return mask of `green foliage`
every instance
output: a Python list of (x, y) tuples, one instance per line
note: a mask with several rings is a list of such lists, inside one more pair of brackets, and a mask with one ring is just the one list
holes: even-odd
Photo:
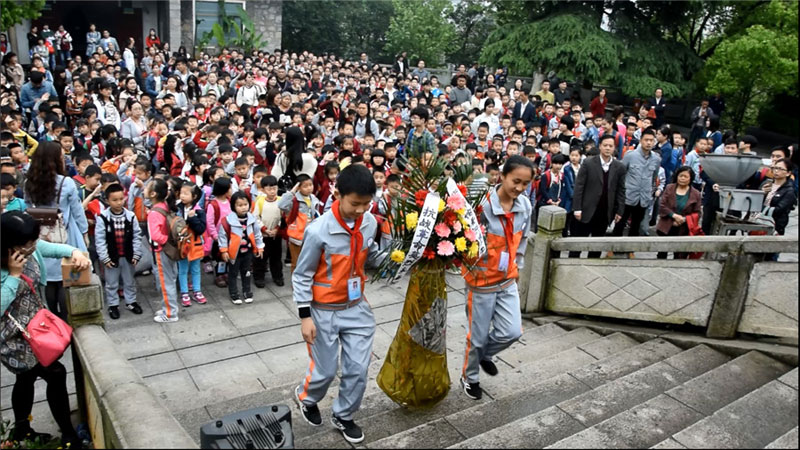
[(391, 62), (391, 56), (383, 53), (390, 18), (394, 13), (394, 4), (388, 0), (364, 0), (348, 1), (345, 6), (335, 0), (284, 0), (282, 10), (282, 32), (284, 47), (293, 53), (307, 51), (319, 54), (326, 52), (353, 59), (363, 51), (367, 53), (372, 60), (379, 62)]
[(22, 22), (24, 19), (35, 19), (39, 17), (45, 4), (45, 0), (31, 0), (27, 1), (5, 0), (0, 0), (0, 30), (7, 30), (11, 27)]
[(406, 50), (411, 61), (423, 58), (432, 67), (438, 66), (446, 54), (454, 49), (456, 37), (455, 26), (446, 19), (453, 12), (453, 6), (450, 0), (393, 0), (396, 13), (390, 20), (389, 30), (386, 35), (387, 43), (385, 49), (392, 54), (397, 54)]
[(447, 53), (447, 60), (450, 62), (467, 64), (478, 60), (482, 49), (492, 31), (496, 28), (495, 17), (496, 13), (495, 3), (485, 0), (458, 0), (447, 19), (455, 25), (456, 37), (456, 44), (451, 52)]
[(490, 65), (507, 66), (512, 74), (528, 75), (535, 71), (555, 71), (561, 76), (573, 79), (585, 77), (594, 80), (609, 79), (619, 64), (618, 56), (623, 47), (611, 34), (600, 29), (595, 18), (587, 14), (558, 14), (533, 22), (522, 22), (500, 26), (491, 34), (481, 54), (481, 62)]
[(14, 433), (14, 426), (10, 420), (3, 420), (0, 424), (0, 449), (16, 448), (33, 449), (51, 449), (62, 448), (61, 445), (60, 439), (56, 438), (51, 439), (50, 441), (44, 442), (40, 436), (33, 440), (27, 438), (21, 442), (11, 440)]
[(255, 50), (261, 50), (266, 49), (268, 42), (263, 36), (263, 34), (257, 31), (254, 23), (247, 13), (243, 8), (238, 7), (237, 16), (229, 16), (225, 11), (223, 2), (220, 2), (220, 22), (214, 23), (212, 27), (211, 31), (206, 32), (198, 39), (196, 47), (200, 49), (206, 48), (212, 41), (216, 41), (218, 48), (229, 47), (238, 49), (248, 54)]
[[(776, 29), (768, 29), (761, 25), (755, 25), (751, 27), (739, 37), (722, 42), (708, 61), (705, 68), (708, 81), (707, 92), (712, 93), (719, 92), (727, 96), (729, 106), (733, 113), (731, 118), (733, 128), (738, 131), (745, 126), (755, 124), (759, 111), (766, 106), (772, 95), (783, 93), (797, 94), (798, 77), (798, 41), (796, 35), (784, 33), (784, 27), (797, 27), (797, 8), (789, 8), (789, 12), (783, 16)], [(782, 2), (774, 1), (776, 11)]]

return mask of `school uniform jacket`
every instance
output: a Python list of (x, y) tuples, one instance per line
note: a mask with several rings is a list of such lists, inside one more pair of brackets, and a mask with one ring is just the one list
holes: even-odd
[[(296, 268), (292, 276), (293, 298), (299, 308), (310, 306), (311, 301), (322, 303), (347, 303), (349, 299), (347, 281), (352, 277), (350, 252), (351, 244), (350, 234), (339, 224), (332, 212), (328, 211), (319, 218), (308, 225), (304, 235), (304, 245), (298, 259)], [(367, 262), (375, 262), (380, 252), (379, 248), (374, 238), (377, 232), (377, 221), (370, 212), (364, 214), (360, 230), (363, 237), (363, 243), (360, 253)], [(366, 273), (362, 278), (361, 286), (362, 298), (364, 286), (367, 279)]]
[(243, 238), (249, 239), (252, 249), (263, 249), (264, 245), (260, 228), (257, 224), (256, 217), (251, 213), (247, 213), (246, 231), (242, 226), (238, 216), (235, 212), (232, 212), (222, 219), (218, 232), (218, 240), (220, 252), (227, 252), (231, 260), (235, 260), (241, 247), (241, 242)]
[(303, 245), (304, 233), (308, 225), (319, 216), (319, 211), (320, 201), (312, 194), (309, 196), (311, 200), (311, 207), (307, 204), (302, 195), (298, 192), (293, 195), (289, 192), (281, 197), (278, 204), (279, 209), (288, 216), (293, 208), (294, 198), (298, 203), (298, 211), (297, 218), (291, 223), (287, 223), (288, 228), (287, 233), (290, 243), (297, 245)]
[(98, 215), (99, 220), (95, 226), (95, 244), (98, 256), (98, 260), (104, 264), (110, 261), (118, 265), (120, 256), (123, 256), (130, 264), (134, 259), (141, 260), (142, 256), (142, 235), (140, 229), (139, 222), (133, 212), (127, 210), (123, 210), (125, 218), (125, 234), (124, 243), (125, 255), (118, 254), (115, 233), (115, 229), (110, 208), (107, 208)]
[[(465, 266), (461, 267), (467, 285), (473, 288), (503, 288), (505, 283), (509, 280), (515, 280), (519, 277), (518, 269), (522, 267), (530, 226), (530, 220), (532, 212), (532, 205), (527, 197), (520, 195), (515, 201), (510, 212), (513, 213), (513, 232), (511, 241), (507, 240), (503, 225), (505, 214), (496, 190), (492, 190), (482, 204), (483, 211), (480, 218), (480, 222), (486, 229), (484, 236), (486, 241), (487, 251), (470, 270)], [(503, 271), (499, 270), (502, 252), (509, 253), (507, 269)]]

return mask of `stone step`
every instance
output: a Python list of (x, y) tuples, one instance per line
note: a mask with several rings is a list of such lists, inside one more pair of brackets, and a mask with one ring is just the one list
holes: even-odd
[(518, 367), (531, 361), (537, 360), (583, 344), (591, 342), (601, 338), (603, 336), (584, 328), (580, 328), (556, 337), (522, 346), (507, 349), (499, 354), (498, 358), (507, 363), (513, 367)]
[[(702, 420), (672, 436), (679, 443), (690, 448), (762, 448), (798, 426), (798, 391), (778, 381), (772, 381), (724, 407)], [(797, 439), (795, 433), (795, 445)]]
[(796, 425), (794, 428), (771, 443), (764, 448), (768, 449), (798, 449), (798, 428)]
[(681, 385), (593, 426), (553, 444), (550, 448), (604, 448), (608, 447), (629, 448), (641, 448), (655, 445), (751, 391), (777, 378), (788, 370), (787, 366), (757, 352), (750, 352), (698, 376)]
[[(569, 436), (655, 396), (695, 376), (695, 372), (687, 374), (676, 368), (694, 364), (703, 367), (707, 370), (728, 360), (726, 356), (705, 346), (698, 346), (656, 363), (605, 384), (593, 390), (581, 393), (554, 406), (476, 436), (461, 443), (456, 448), (490, 448), (494, 447), (517, 448), (540, 448)], [(636, 359), (637, 347), (628, 351)]]
[[(567, 373), (571, 368), (564, 366), (553, 366), (548, 363), (553, 360), (562, 362), (570, 360), (569, 354), (579, 355), (588, 353), (578, 348), (572, 348), (562, 352), (522, 366), (518, 372), (509, 372), (501, 384), (513, 387), (512, 391), (501, 397), (495, 397), (495, 401), (484, 402), (443, 418), (457, 431), (458, 435), (451, 433), (447, 434), (449, 441), (443, 436), (436, 434), (438, 429), (422, 425), (381, 440), (376, 446), (401, 448), (413, 438), (414, 446), (431, 447), (451, 445), (501, 425), (541, 410), (589, 389), (588, 386), (578, 381)], [(598, 354), (612, 354), (627, 351), (635, 351), (638, 342), (621, 335), (603, 337), (582, 345), (587, 345)], [(596, 359), (581, 357), (573, 368), (578, 368), (592, 362)], [(541, 371), (536, 374), (529, 373), (528, 370), (539, 370), (548, 366), (560, 370), (551, 372)], [(484, 377), (487, 383), (494, 383), (498, 377)], [(528, 380), (542, 380), (531, 385)], [(581, 334), (572, 334), (573, 338)]]

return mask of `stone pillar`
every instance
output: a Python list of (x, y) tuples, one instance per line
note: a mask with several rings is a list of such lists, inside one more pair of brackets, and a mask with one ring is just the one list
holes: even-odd
[(263, 37), (267, 42), (267, 47), (259, 50), (271, 51), (276, 48), (282, 48), (282, 0), (252, 0), (247, 2), (247, 12), (254, 22), (255, 28), (258, 33), (262, 33)]
[[(193, 53), (195, 36), (194, 35), (195, 26), (194, 21), (194, 6), (192, 0), (181, 0), (180, 5), (180, 45), (186, 46), (187, 54), (192, 55)], [(177, 51), (179, 47), (174, 47), (173, 52)]]
[(168, 22), (168, 35), (166, 38), (170, 45), (171, 52), (176, 52), (180, 46), (182, 37), (181, 34), (181, 0), (170, 0), (167, 6)]
[(551, 241), (562, 236), (562, 232), (566, 224), (566, 209), (551, 205), (540, 208), (537, 224), (538, 232), (526, 249), (524, 273), (528, 274), (527, 280), (523, 275), (520, 280), (520, 290), (521, 308), (523, 313), (541, 312), (544, 306), (546, 287), (549, 277), (550, 249)]
[(737, 251), (729, 253), (725, 261), (720, 278), (706, 332), (707, 337), (729, 339), (735, 337), (742, 314), (746, 300), (750, 276), (756, 261), (755, 254), (744, 253), (743, 248)]

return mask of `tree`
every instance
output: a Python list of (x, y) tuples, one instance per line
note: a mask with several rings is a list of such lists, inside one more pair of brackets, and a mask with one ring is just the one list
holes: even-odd
[(406, 50), (411, 60), (423, 59), (431, 66), (435, 66), (442, 62), (445, 55), (453, 49), (456, 37), (455, 26), (446, 19), (452, 12), (453, 6), (450, 0), (393, 0), (395, 14), (390, 20), (389, 30), (386, 35), (387, 43), (385, 49), (392, 54), (398, 54)]
[(459, 0), (448, 17), (449, 21), (455, 25), (456, 31), (456, 43), (453, 49), (447, 56), (447, 61), (469, 63), (478, 61), (482, 47), (486, 42), (490, 34), (494, 30), (496, 25), (494, 17), (496, 13), (494, 3), (486, 0)]
[(295, 52), (309, 51), (319, 55), (324, 52), (346, 57), (356, 57), (362, 51), (367, 53), (373, 61), (389, 62), (392, 58), (383, 54), (389, 21), (394, 12), (393, 2), (386, 0), (365, 0), (349, 1), (344, 8), (339, 2), (331, 0), (305, 1), (297, 0), (284, 0), (282, 10), (283, 17), (282, 24), (283, 41), (287, 50)]
[(219, 22), (214, 23), (211, 30), (204, 33), (198, 41), (196, 48), (203, 49), (208, 46), (213, 39), (219, 48), (228, 47), (232, 47), (240, 50), (247, 54), (251, 53), (255, 50), (265, 50), (269, 42), (263, 37), (263, 33), (258, 32), (253, 21), (247, 13), (241, 6), (237, 7), (237, 14), (234, 16), (228, 15), (225, 10), (223, 1), (219, 1), (219, 11), (220, 17)]
[(0, 0), (0, 30), (7, 30), (13, 26), (20, 23), (26, 19), (35, 19), (39, 17), (45, 4), (45, 0), (34, 0), (21, 2), (13, 0)]
[(707, 92), (711, 94), (719, 92), (726, 96), (732, 113), (730, 120), (733, 129), (740, 132), (745, 126), (755, 124), (759, 113), (774, 95), (785, 93), (796, 95), (798, 79), (798, 42), (796, 34), (798, 18), (796, 5), (778, 0), (773, 0), (763, 14), (762, 18), (774, 28), (769, 29), (762, 25), (753, 25), (738, 37), (721, 42), (714, 53), (709, 59), (704, 69), (708, 81)]

